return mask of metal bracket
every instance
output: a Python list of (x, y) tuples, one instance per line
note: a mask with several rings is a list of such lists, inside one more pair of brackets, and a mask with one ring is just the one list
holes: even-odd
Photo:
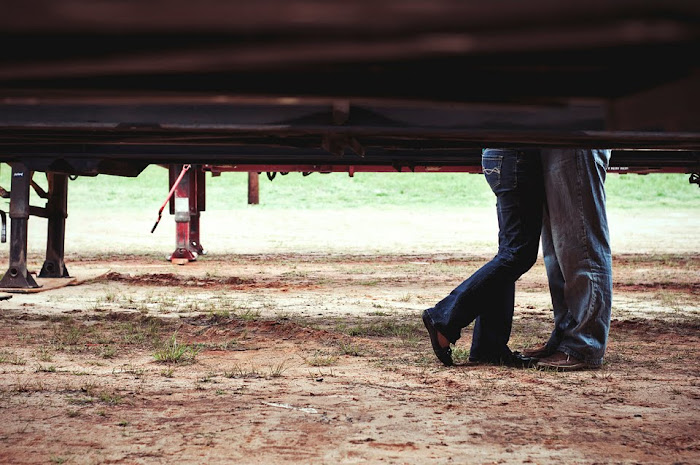
[(695, 172), (691, 174), (689, 178), (689, 183), (692, 184), (697, 184), (700, 189), (700, 173)]

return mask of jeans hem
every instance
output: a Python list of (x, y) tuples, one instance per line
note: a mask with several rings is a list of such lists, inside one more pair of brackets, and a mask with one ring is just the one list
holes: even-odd
[(452, 338), (448, 331), (441, 329), (435, 322), (431, 314), (431, 310), (434, 310), (434, 308), (430, 308), (426, 310), (426, 312), (429, 320), (433, 327), (449, 341), (452, 345), (456, 344), (456, 341), (462, 336), (459, 333), (456, 338)]

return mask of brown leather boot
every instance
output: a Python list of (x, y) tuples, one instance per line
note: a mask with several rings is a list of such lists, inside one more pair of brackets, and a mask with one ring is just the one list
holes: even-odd
[(538, 369), (562, 371), (571, 371), (589, 369), (596, 369), (600, 367), (592, 365), (585, 362), (563, 352), (556, 351), (555, 353), (547, 357), (541, 359), (536, 365)]
[(541, 359), (550, 356), (556, 351), (547, 347), (546, 343), (536, 346), (524, 349), (521, 352), (523, 356), (532, 358)]

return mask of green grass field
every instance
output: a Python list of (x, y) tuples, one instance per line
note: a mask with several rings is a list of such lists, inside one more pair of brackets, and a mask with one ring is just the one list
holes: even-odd
[[(218, 177), (207, 176), (207, 210), (232, 210), (246, 208), (340, 209), (357, 207), (398, 208), (404, 207), (437, 209), (461, 207), (486, 207), (494, 204), (494, 197), (481, 175), (454, 173), (357, 173), (353, 178), (343, 173), (322, 174), (314, 173), (306, 177), (299, 173), (291, 173), (285, 176), (278, 175), (270, 182), (264, 173), (260, 177), (260, 206), (247, 206), (247, 173), (225, 173)], [(69, 210), (75, 208), (91, 210), (111, 209), (118, 211), (136, 209), (152, 209), (155, 214), (168, 193), (168, 178), (166, 169), (152, 165), (136, 178), (126, 178), (113, 176), (81, 177), (69, 183)], [(700, 188), (688, 183), (688, 174), (668, 174), (628, 175), (610, 174), (606, 183), (609, 208), (700, 208)], [(0, 185), (10, 190), (10, 168), (4, 164), (0, 170)], [(34, 178), (42, 186), (47, 186), (43, 173), (37, 173)], [(31, 204), (41, 205), (41, 200), (34, 196)], [(9, 200), (4, 203), (6, 211)]]

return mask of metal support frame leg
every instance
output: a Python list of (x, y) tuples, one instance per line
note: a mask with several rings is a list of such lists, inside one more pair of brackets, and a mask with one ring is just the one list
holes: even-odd
[(191, 170), (190, 201), (190, 250), (197, 255), (202, 255), (206, 254), (200, 240), (200, 213), (205, 210), (205, 172), (201, 169), (201, 165), (193, 165)]
[(64, 261), (65, 227), (67, 215), (67, 198), (68, 176), (64, 174), (47, 173), (48, 185), (49, 187), (47, 208), (48, 226), (47, 239), (46, 258), (38, 277), (47, 278), (66, 278), (70, 277)]
[[(196, 254), (191, 249), (191, 240), (190, 236), (191, 226), (190, 200), (192, 177), (192, 168), (180, 181), (175, 190), (173, 198), (173, 209), (175, 217), (176, 229), (176, 249), (171, 255), (169, 259), (173, 264), (184, 264), (190, 261), (196, 260)], [(171, 165), (170, 168), (171, 173), (176, 173), (182, 171), (182, 165)]]
[(0, 281), (0, 288), (36, 288), (40, 287), (32, 276), (27, 272), (27, 242), (28, 222), (30, 209), (29, 204), (30, 183), (32, 174), (23, 163), (12, 163), (12, 171), (10, 212), (11, 224), (9, 266), (8, 270)]

